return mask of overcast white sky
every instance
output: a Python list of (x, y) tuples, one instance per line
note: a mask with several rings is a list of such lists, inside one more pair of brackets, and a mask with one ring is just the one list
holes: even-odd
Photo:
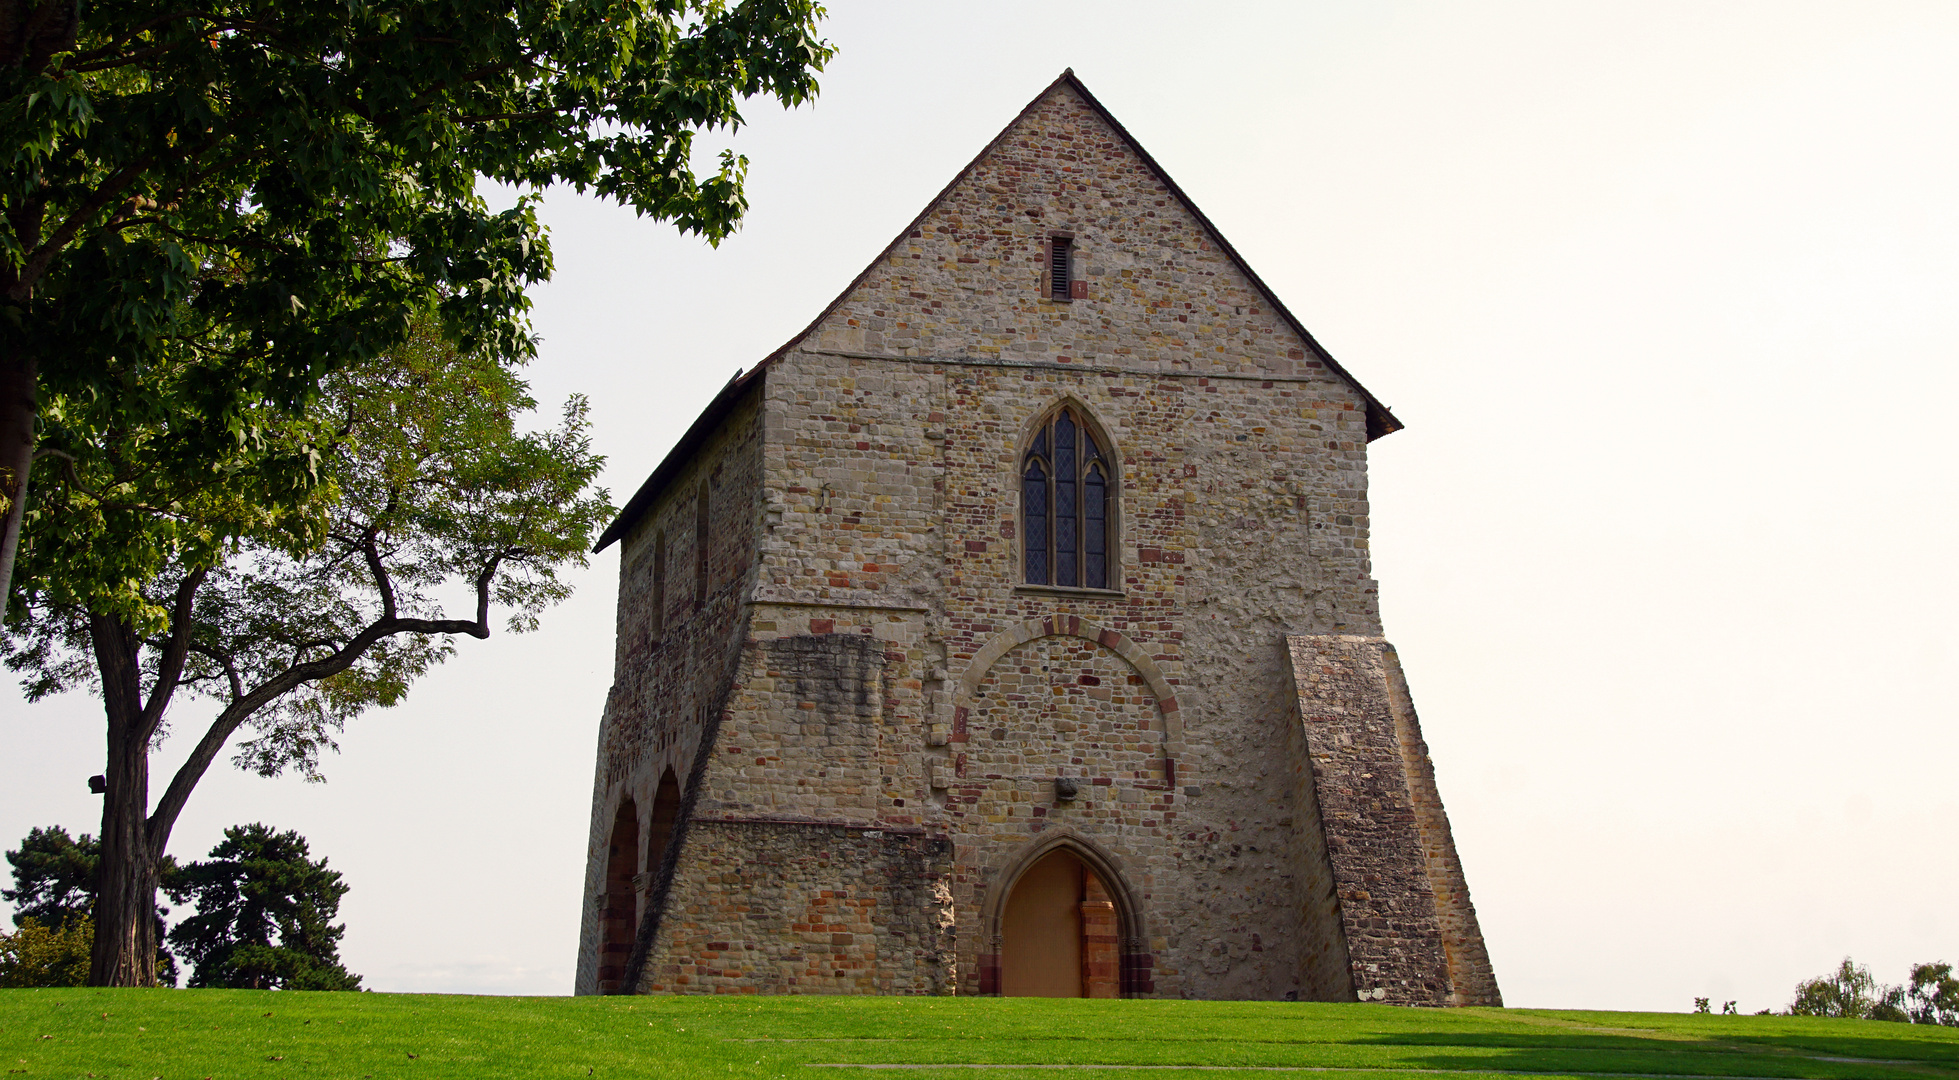
[[(1070, 65), (1198, 202), (1322, 342), (1409, 425), (1372, 446), (1374, 541), (1387, 630), (1402, 651), (1500, 984), (1510, 1005), (1687, 1010), (1696, 996), (1781, 1008), (1795, 983), (1851, 954), (1894, 982), (1914, 960), (1959, 960), (1955, 681), (1959, 674), (1955, 403), (1959, 382), (1959, 6), (1948, 3), (1160, 3), (836, 3), (826, 32), (841, 48), (817, 105), (789, 114), (759, 107), (736, 143), (753, 161), (749, 223), (719, 251), (567, 192), (548, 199), (559, 276), (537, 294), (539, 399), (588, 393), (615, 500), (629, 495), (721, 383), (796, 333), (1035, 92)], [(216, 770), (190, 803), (172, 851), (200, 857), (226, 825), (255, 820), (302, 831), (347, 879), (345, 958), (373, 989), (557, 994), (571, 989), (596, 729), (610, 676), (616, 551), (606, 553), (536, 635), (471, 642), (398, 707), (352, 725), (322, 787)], [(91, 699), (25, 705), (9, 687), (0, 729), (0, 840), (13, 847), (33, 824), (96, 831), (102, 726)]]

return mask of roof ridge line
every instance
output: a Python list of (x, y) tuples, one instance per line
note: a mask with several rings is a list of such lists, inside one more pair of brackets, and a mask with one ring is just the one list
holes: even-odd
[(1097, 98), (1070, 67), (1035, 95), (925, 206), (811, 322), (752, 368), (744, 379), (756, 375), (811, 334), (885, 261), (896, 247), (912, 234), (989, 153), (1056, 88), (1066, 84), (1137, 154), (1139, 159), (1208, 233), (1228, 259), (1269, 302), (1277, 315), (1300, 337), (1326, 367), (1353, 387), (1365, 399), (1368, 442), (1403, 428), (1404, 424), (1323, 346), (1246, 261), (1215, 224), (1137, 139)]
[(1102, 120), (1138, 154), (1139, 158), (1206, 230), (1231, 262), (1270, 303), (1277, 314), (1317, 355), (1318, 359), (1360, 393), (1368, 405), (1367, 418), (1368, 442), (1405, 427), (1386, 406), (1337, 361), (1263, 280), (1195, 202), (1127, 129), (1068, 68), (1055, 83), (1068, 82)]

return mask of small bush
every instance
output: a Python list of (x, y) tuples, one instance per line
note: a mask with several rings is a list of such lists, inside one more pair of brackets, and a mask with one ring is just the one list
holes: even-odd
[(66, 920), (65, 925), (45, 926), (32, 916), (22, 918), (16, 931), (11, 934), (0, 932), (0, 988), (79, 987), (87, 983), (94, 932), (92, 922), (86, 914)]

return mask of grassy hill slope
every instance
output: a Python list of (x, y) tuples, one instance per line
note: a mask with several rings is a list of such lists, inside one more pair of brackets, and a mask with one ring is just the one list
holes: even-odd
[(1374, 1078), (1447, 1073), (1573, 1077), (1881, 1078), (1959, 1080), (1959, 1029), (1799, 1018), (1523, 1010), (1421, 1010), (1358, 1004), (913, 998), (514, 998), (340, 993), (80, 989), (0, 992), (0, 1078), (347, 1078), (351, 1080), (466, 1078), (790, 1077), (811, 1080), (1061, 1077), (1267, 1077), (1320, 1072)]

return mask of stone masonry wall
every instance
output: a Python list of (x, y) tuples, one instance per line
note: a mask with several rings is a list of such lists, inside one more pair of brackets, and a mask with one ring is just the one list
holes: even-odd
[[(951, 839), (960, 992), (978, 991), (978, 957), (994, 951), (983, 912), (1002, 872), (1047, 829), (1065, 827), (1123, 869), (1144, 931), (1124, 948), (1149, 956), (1157, 995), (1278, 998), (1301, 990), (1298, 923), (1304, 879), (1290, 857), (1298, 822), (1287, 763), (1289, 679), (1279, 642), (1284, 633), (1379, 632), (1366, 552), (1365, 419), (1357, 391), (1318, 363), (1157, 178), (1090, 108), (1063, 86), (1025, 116), (803, 342), (768, 367), (767, 511), (754, 634), (868, 634), (887, 644), (880, 738), (813, 760), (807, 731), (770, 729), (806, 706), (781, 679), (749, 679), (734, 704), (702, 813), (792, 815), (941, 830)], [(1019, 586), (1017, 459), (1029, 429), (1061, 401), (1074, 401), (1097, 425), (1119, 469), (1120, 589), (1100, 591)], [(1049, 301), (1038, 281), (1043, 246), (1053, 230), (1072, 232), (1089, 298)], [(1098, 643), (1056, 634), (987, 656), (990, 642), (1048, 618), (1077, 619), (1117, 636), (1134, 660)], [(1086, 796), (1058, 802), (1054, 772), (1080, 774)], [(1165, 691), (1139, 693), (1146, 666)]]
[(1396, 739), (1401, 751), (1411, 803), (1415, 811), (1431, 890), (1434, 894), (1439, 929), (1447, 961), (1451, 988), (1450, 1005), (1502, 1006), (1502, 1001), (1435, 779), (1433, 764), (1421, 731), (1397, 652), (1391, 645), (1383, 645), (1381, 660), (1389, 704), (1395, 719)]
[[(621, 803), (632, 798), (640, 820), (640, 837), (650, 836), (653, 801), (661, 778), (670, 769), (682, 783), (687, 805), (694, 802), (691, 779), (738, 662), (745, 631), (745, 596), (752, 592), (760, 514), (762, 421), (757, 394), (734, 410), (692, 463), (622, 540), (614, 682), (600, 728), (576, 989), (581, 994), (598, 991), (600, 916), (609, 834)], [(654, 888), (642, 839), (636, 889), (636, 922), (643, 923)], [(700, 588), (699, 507), (704, 483), (709, 494), (706, 590)], [(664, 610), (655, 616), (656, 547), (664, 543)], [(685, 832), (685, 820), (676, 824), (675, 834)]]
[(1294, 896), (1299, 905), (1296, 927), (1301, 977), (1300, 999), (1314, 1001), (1355, 1001), (1356, 987), (1341, 912), (1340, 895), (1327, 844), (1327, 835), (1316, 791), (1313, 761), (1302, 722), (1297, 691), (1289, 689), (1287, 763), (1295, 815), (1292, 847), (1288, 853), (1289, 863), (1297, 869), (1303, 887)]
[(943, 885), (950, 854), (949, 844), (918, 829), (890, 831), (840, 825), (717, 819), (697, 814), (675, 872), (675, 901), (663, 916), (658, 951), (638, 986), (642, 992), (835, 994), (839, 993), (934, 994), (947, 992), (953, 976), (949, 900)]

